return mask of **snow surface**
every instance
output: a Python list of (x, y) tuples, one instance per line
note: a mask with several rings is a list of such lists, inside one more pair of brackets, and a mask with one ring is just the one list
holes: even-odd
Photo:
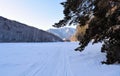
[(102, 65), (100, 62), (104, 60), (106, 60), (105, 55), (105, 54), (100, 52), (100, 48), (101, 44), (96, 44), (98, 45), (91, 46), (91, 43), (82, 53), (74, 51), (74, 47), (75, 49), (78, 45), (78, 43), (68, 42), (62, 42), (60, 43), (1, 43), (0, 46), (0, 76), (120, 76), (120, 66), (119, 64), (109, 65)]

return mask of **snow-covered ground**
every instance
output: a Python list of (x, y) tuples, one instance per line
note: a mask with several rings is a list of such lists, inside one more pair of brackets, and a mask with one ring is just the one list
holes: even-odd
[(112, 65), (102, 65), (100, 62), (106, 59), (104, 54), (100, 52), (100, 46), (102, 45), (98, 44), (93, 46), (91, 46), (91, 43), (82, 53), (74, 51), (74, 47), (75, 49), (78, 45), (78, 43), (62, 42), (64, 43), (1, 43), (0, 46), (0, 76), (120, 76), (120, 65), (116, 64)]

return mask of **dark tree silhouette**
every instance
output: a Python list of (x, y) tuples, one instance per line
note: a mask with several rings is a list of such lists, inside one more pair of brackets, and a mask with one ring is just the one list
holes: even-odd
[(65, 16), (63, 20), (61, 20), (53, 25), (55, 27), (62, 27), (68, 25), (75, 24), (73, 25), (86, 26), (84, 25), (88, 24), (88, 28), (86, 29), (84, 37), (81, 39), (79, 39), (80, 42), (80, 46), (74, 50), (78, 51), (76, 50), (82, 51), (88, 44), (91, 40), (93, 40), (93, 44), (96, 43), (100, 42), (104, 42), (103, 46), (101, 47), (101, 51), (107, 53), (106, 58), (107, 56), (107, 60), (102, 62), (103, 63), (107, 64), (120, 63), (120, 0), (68, 0), (65, 2), (61, 3), (64, 7), (64, 12), (63, 10), (64, 16)]

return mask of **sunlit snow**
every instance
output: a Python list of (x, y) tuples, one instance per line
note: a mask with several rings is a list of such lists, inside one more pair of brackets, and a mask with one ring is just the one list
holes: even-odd
[(105, 54), (100, 52), (100, 48), (101, 44), (99, 44), (92, 46), (90, 43), (89, 46), (82, 52), (77, 52), (73, 50), (78, 46), (78, 43), (70, 42), (63, 42), (59, 43), (59, 42), (57, 43), (1, 43), (0, 46), (0, 76), (120, 76), (120, 66), (119, 64), (109, 65), (101, 64), (101, 61), (106, 60), (105, 55)]

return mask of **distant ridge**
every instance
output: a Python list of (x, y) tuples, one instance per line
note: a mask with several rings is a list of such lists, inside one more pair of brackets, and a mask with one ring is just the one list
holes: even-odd
[(70, 40), (70, 38), (74, 35), (75, 31), (75, 28), (65, 27), (64, 28), (52, 29), (46, 30), (49, 32), (54, 34), (55, 35), (56, 35), (64, 40)]
[(34, 27), (32, 27), (22, 23), (16, 21), (10, 20), (1, 16), (0, 17), (0, 42), (57, 42), (61, 41), (59, 42), (63, 41), (62, 39), (57, 36), (54, 35), (45, 31), (38, 29)]

